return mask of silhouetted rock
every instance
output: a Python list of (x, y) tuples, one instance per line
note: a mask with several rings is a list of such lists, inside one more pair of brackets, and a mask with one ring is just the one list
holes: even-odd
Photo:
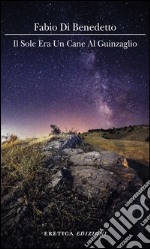
[(82, 141), (80, 137), (76, 135), (66, 135), (66, 136), (59, 138), (56, 139), (56, 140), (48, 142), (47, 143), (43, 148), (43, 151), (48, 151), (54, 149), (60, 150), (59, 149), (63, 150), (67, 148), (75, 148), (82, 143)]
[(82, 142), (81, 138), (79, 136), (75, 135), (72, 136), (72, 134), (63, 144), (61, 148), (63, 150), (67, 148), (76, 148), (76, 146), (80, 145)]

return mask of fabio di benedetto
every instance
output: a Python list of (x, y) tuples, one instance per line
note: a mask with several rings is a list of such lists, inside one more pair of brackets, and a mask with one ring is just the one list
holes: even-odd
[(71, 23), (73, 24), (67, 23), (61, 23), (58, 25), (54, 25), (50, 23), (49, 24), (45, 23), (42, 24), (38, 23), (34, 23), (34, 31), (37, 32), (54, 32), (58, 31), (63, 32), (68, 31), (79, 32), (77, 31), (89, 32), (87, 31), (94, 32), (99, 32), (97, 31), (105, 32), (109, 31), (108, 32), (112, 31), (112, 32), (116, 31), (117, 27), (114, 25), (102, 25), (99, 23), (98, 23), (95, 25), (80, 25), (77, 23)]

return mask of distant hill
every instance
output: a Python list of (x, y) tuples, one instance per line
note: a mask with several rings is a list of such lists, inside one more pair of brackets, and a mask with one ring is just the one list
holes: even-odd
[(141, 141), (145, 142), (144, 141), (148, 142), (149, 140), (149, 126), (147, 125), (137, 125), (133, 126), (125, 127), (109, 129), (106, 130), (102, 129), (90, 130), (87, 132), (91, 133), (96, 132), (100, 132), (101, 135), (102, 133), (102, 137), (107, 139), (128, 140)]
[(128, 159), (132, 159), (135, 160), (149, 164), (149, 126), (145, 125), (137, 125), (133, 126), (119, 128), (115, 128), (106, 130), (102, 129), (89, 130), (88, 132), (81, 135), (85, 142), (100, 150), (102, 149), (114, 152), (127, 157)]

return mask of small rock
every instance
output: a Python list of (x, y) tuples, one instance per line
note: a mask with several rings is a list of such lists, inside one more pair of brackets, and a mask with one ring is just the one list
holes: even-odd
[(20, 215), (18, 214), (15, 218), (14, 220), (16, 224), (17, 223), (18, 223), (20, 219)]
[(61, 171), (58, 171), (54, 176), (53, 174), (52, 180), (47, 186), (46, 188), (48, 189), (51, 188), (49, 189), (54, 188), (62, 181), (62, 179), (63, 177)]
[(23, 203), (25, 201), (23, 197), (21, 197), (16, 200), (20, 203)]
[(75, 149), (71, 148), (67, 148), (63, 150), (63, 153), (69, 156), (71, 155), (80, 154), (84, 152), (82, 149)]
[(60, 149), (62, 145), (62, 143), (58, 140), (49, 142), (44, 146), (43, 151), (48, 151), (54, 149)]

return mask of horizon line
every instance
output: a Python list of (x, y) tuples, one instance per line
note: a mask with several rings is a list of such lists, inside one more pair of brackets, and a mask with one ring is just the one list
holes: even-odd
[(76, 36), (80, 35), (79, 36), (83, 35), (84, 36), (89, 36), (87, 35), (92, 36), (145, 36), (147, 35), (143, 33), (141, 34), (132, 34), (134, 33), (126, 34), (121, 34), (123, 33), (119, 34), (105, 34), (107, 33), (103, 34), (87, 34), (89, 33), (81, 34), (72, 34), (74, 33), (68, 34), (29, 34), (31, 33), (27, 34), (23, 34), (17, 33), (19, 34), (5, 34), (3, 35), (10, 36), (22, 36), (20, 35), (25, 36), (70, 36), (68, 35), (72, 36)]

